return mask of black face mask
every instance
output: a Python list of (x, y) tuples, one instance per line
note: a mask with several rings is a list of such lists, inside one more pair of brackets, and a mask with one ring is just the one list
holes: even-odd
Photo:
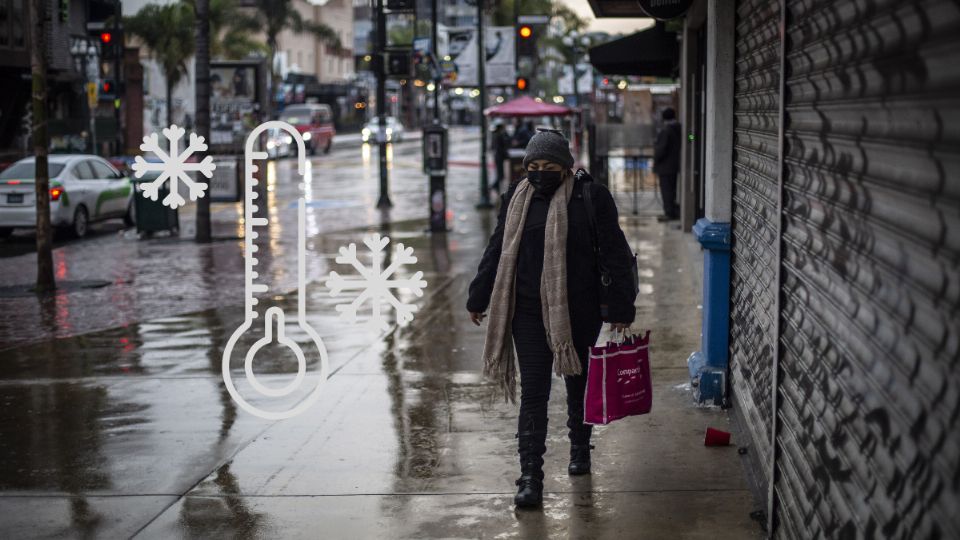
[(562, 171), (536, 170), (534, 171), (528, 171), (527, 176), (528, 181), (534, 186), (537, 191), (546, 195), (552, 195), (558, 188), (562, 180)]

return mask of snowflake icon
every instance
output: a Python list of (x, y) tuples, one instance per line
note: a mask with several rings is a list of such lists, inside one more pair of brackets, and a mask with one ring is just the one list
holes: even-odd
[(394, 290), (402, 289), (409, 290), (418, 297), (423, 296), (423, 289), (428, 284), (422, 279), (423, 273), (418, 271), (409, 279), (396, 279), (395, 274), (401, 266), (418, 262), (412, 249), (397, 242), (394, 248), (392, 260), (387, 268), (382, 269), (383, 259), (389, 255), (385, 250), (390, 241), (388, 237), (382, 237), (378, 234), (364, 236), (363, 242), (372, 254), (372, 266), (367, 267), (357, 258), (357, 246), (353, 243), (346, 247), (340, 247), (339, 251), (340, 255), (335, 259), (337, 263), (352, 265), (359, 275), (360, 279), (347, 279), (334, 271), (330, 272), (326, 285), (331, 291), (331, 296), (337, 296), (345, 290), (361, 290), (360, 294), (356, 296), (352, 302), (335, 306), (343, 319), (356, 323), (358, 309), (369, 299), (372, 307), (372, 316), (369, 323), (372, 329), (384, 331), (390, 328), (384, 317), (383, 308), (385, 303), (394, 308), (401, 323), (410, 322), (418, 306), (401, 302), (394, 294)]
[(148, 162), (138, 155), (132, 167), (137, 178), (141, 178), (146, 172), (159, 171), (160, 175), (155, 180), (143, 183), (143, 196), (157, 201), (159, 190), (167, 179), (171, 180), (169, 193), (161, 203), (173, 209), (185, 204), (185, 200), (179, 192), (178, 183), (182, 182), (188, 188), (190, 200), (195, 200), (204, 196), (208, 183), (196, 181), (189, 176), (187, 172), (199, 172), (211, 179), (215, 166), (212, 156), (208, 156), (198, 163), (188, 163), (187, 160), (196, 152), (207, 151), (207, 146), (202, 137), (191, 132), (188, 147), (179, 153), (179, 142), (186, 131), (174, 124), (162, 130), (163, 135), (170, 143), (170, 150), (169, 154), (160, 147), (158, 134), (154, 133), (144, 137), (139, 149), (144, 152), (153, 152), (161, 162)]

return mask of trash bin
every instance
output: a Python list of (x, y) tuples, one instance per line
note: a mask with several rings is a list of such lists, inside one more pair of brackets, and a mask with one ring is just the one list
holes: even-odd
[(158, 231), (168, 231), (172, 234), (177, 234), (179, 230), (179, 223), (178, 210), (169, 208), (161, 203), (169, 192), (169, 183), (165, 183), (159, 190), (157, 201), (144, 197), (141, 184), (155, 180), (161, 173), (152, 171), (147, 173), (141, 178), (130, 178), (134, 185), (134, 208), (136, 225), (138, 234), (142, 236), (149, 236)]

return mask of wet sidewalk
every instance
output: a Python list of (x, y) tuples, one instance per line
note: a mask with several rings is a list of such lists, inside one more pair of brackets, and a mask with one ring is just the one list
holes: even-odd
[[(221, 350), (243, 318), (242, 305), (218, 297), (238, 283), (197, 285), (212, 307), (131, 321), (127, 324), (13, 347), (2, 352), (0, 401), (0, 537), (60, 537), (469, 538), (754, 538), (759, 530), (749, 518), (752, 505), (735, 447), (705, 448), (701, 442), (706, 425), (728, 429), (726, 412), (693, 406), (684, 359), (699, 346), (698, 255), (688, 236), (654, 221), (655, 200), (647, 193), (635, 218), (619, 194), (624, 226), (640, 260), (641, 284), (636, 328), (651, 328), (654, 404), (651, 415), (626, 419), (595, 430), (594, 473), (586, 477), (568, 477), (563, 385), (554, 378), (546, 468), (544, 510), (515, 512), (512, 502), (518, 468), (515, 442), (516, 409), (502, 401), (479, 375), (483, 329), (471, 326), (464, 310), (466, 290), (496, 216), (472, 210), (476, 170), (462, 169), (450, 180), (454, 231), (432, 237), (424, 233), (425, 221), (411, 217), (373, 226), (318, 231), (309, 244), (313, 265), (307, 301), (311, 322), (326, 343), (331, 371), (319, 401), (306, 413), (288, 421), (266, 422), (237, 409), (220, 378)], [(338, 248), (373, 230), (414, 248), (428, 284), (415, 319), (377, 334), (340, 320), (321, 282), (330, 269), (344, 270), (333, 261)], [(281, 231), (263, 246), (271, 275), (288, 280), (289, 235)], [(291, 359), (278, 352), (256, 369), (267, 386), (288, 380)], [(277, 294), (269, 302), (293, 310), (296, 294)], [(415, 202), (419, 186), (396, 194)], [(242, 378), (242, 362), (235, 362), (233, 373)], [(210, 280), (231, 269), (219, 267)], [(415, 205), (399, 215), (414, 216)]]

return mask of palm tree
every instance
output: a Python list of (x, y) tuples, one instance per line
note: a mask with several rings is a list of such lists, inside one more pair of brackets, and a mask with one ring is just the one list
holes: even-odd
[(335, 30), (322, 23), (305, 20), (296, 9), (294, 5), (294, 0), (253, 0), (252, 6), (255, 11), (254, 19), (260, 23), (260, 30), (265, 33), (269, 58), (268, 75), (268, 84), (267, 117), (272, 113), (273, 89), (276, 83), (275, 78), (274, 67), (278, 45), (277, 40), (278, 35), (284, 30), (290, 30), (295, 33), (307, 33), (312, 34), (319, 40), (336, 51), (341, 51), (341, 45), (339, 37)]
[(138, 37), (149, 50), (151, 58), (158, 62), (165, 76), (167, 109), (167, 125), (173, 124), (173, 89), (188, 72), (187, 61), (193, 54), (195, 49), (193, 8), (185, 3), (174, 3), (164, 5), (148, 4), (131, 17), (124, 18), (124, 24), (126, 31)]
[(27, 6), (31, 45), (32, 105), (32, 135), (35, 157), (35, 168), (37, 275), (35, 291), (39, 293), (52, 292), (56, 287), (52, 258), (52, 231), (50, 217), (48, 155), (47, 97), (47, 35), (45, 22), (48, 6), (41, 2), (29, 2)]
[[(206, 140), (210, 141), (210, 98), (211, 88), (210, 81), (211, 25), (210, 0), (195, 0), (194, 11), (196, 41), (195, 78), (196, 85), (195, 90), (196, 122), (195, 131)], [(198, 200), (196, 215), (197, 215), (195, 236), (196, 242), (207, 243), (211, 241), (210, 197), (206, 196)]]
[[(237, 0), (208, 0), (210, 47), (210, 57), (214, 58), (234, 60), (243, 59), (254, 53), (268, 53), (266, 46), (255, 38), (261, 27), (260, 23), (245, 11), (239, 7)], [(190, 5), (197, 14), (197, 0), (185, 0)]]

